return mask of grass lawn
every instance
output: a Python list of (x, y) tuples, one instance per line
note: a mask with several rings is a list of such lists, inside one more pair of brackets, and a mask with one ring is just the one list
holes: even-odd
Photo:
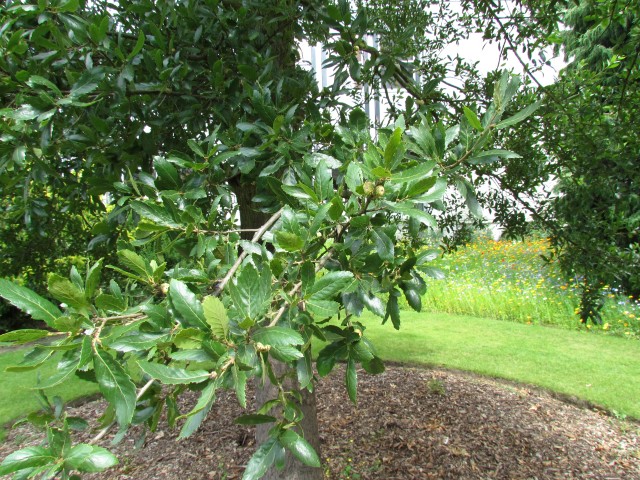
[[(40, 408), (36, 395), (37, 391), (30, 389), (36, 385), (38, 373), (44, 379), (55, 373), (57, 362), (42, 367), (36, 370), (24, 372), (5, 372), (6, 367), (18, 364), (26, 351), (22, 349), (0, 354), (0, 370), (2, 377), (2, 387), (0, 391), (0, 427), (9, 422)], [(56, 395), (60, 396), (66, 401), (95, 393), (98, 391), (95, 384), (76, 378), (45, 391), (50, 398)]]
[[(466, 316), (443, 314), (428, 314), (403, 311), (401, 331), (395, 331), (390, 324), (380, 325), (380, 318), (365, 315), (362, 320), (367, 327), (365, 335), (373, 341), (382, 359), (406, 363), (431, 365), (463, 370), (540, 386), (547, 389), (580, 398), (604, 407), (622, 416), (640, 418), (640, 344), (637, 340), (535, 325), (530, 325)], [(43, 378), (55, 372), (55, 364), (30, 372), (12, 373), (4, 372), (5, 367), (19, 363), (23, 351), (12, 351), (0, 355), (0, 369), (2, 373), (2, 388), (0, 392), (0, 426), (40, 407), (33, 392), (28, 388), (35, 386), (38, 370)], [(93, 383), (74, 379), (48, 391), (51, 396), (59, 395), (68, 400), (88, 395), (98, 391)]]
[(390, 324), (381, 325), (377, 317), (363, 316), (363, 322), (367, 327), (365, 334), (376, 346), (379, 356), (386, 360), (407, 363), (431, 365), (474, 372), (484, 375), (532, 384), (557, 392), (586, 400), (616, 413), (640, 419), (640, 343), (631, 339), (536, 325), (529, 325), (474, 317), (443, 314), (428, 314), (403, 311), (400, 331), (395, 331)]

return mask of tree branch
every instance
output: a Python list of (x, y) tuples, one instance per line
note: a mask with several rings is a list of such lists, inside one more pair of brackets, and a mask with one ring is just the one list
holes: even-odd
[[(217, 297), (221, 294), (223, 290), (240, 266), (248, 254), (244, 250), (234, 264), (221, 281), (216, 286), (212, 294)], [(282, 214), (283, 209), (280, 209), (273, 215), (269, 219), (261, 228), (257, 230), (252, 239), (252, 242), (256, 242), (260, 240), (265, 233), (275, 224)]]

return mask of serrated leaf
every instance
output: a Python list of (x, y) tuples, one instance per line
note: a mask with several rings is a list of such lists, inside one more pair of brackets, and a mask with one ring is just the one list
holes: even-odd
[(338, 302), (331, 300), (320, 300), (315, 297), (312, 297), (305, 301), (306, 309), (310, 314), (318, 319), (322, 319), (331, 317), (337, 314), (339, 310), (340, 305)]
[(65, 464), (68, 468), (82, 472), (90, 473), (99, 472), (116, 465), (119, 463), (117, 457), (105, 448), (86, 444), (79, 444), (72, 447), (65, 459)]
[(140, 30), (136, 43), (133, 49), (129, 54), (127, 58), (127, 61), (129, 61), (135, 57), (141, 51), (144, 46), (145, 40), (145, 36), (144, 31)]
[(355, 192), (358, 187), (362, 186), (364, 181), (363, 176), (362, 170), (358, 164), (352, 161), (348, 166), (345, 176), (345, 182), (347, 186), (351, 192)]
[(217, 297), (211, 296), (205, 296), (202, 303), (205, 320), (210, 327), (213, 335), (218, 338), (226, 338), (228, 330), (228, 324), (229, 322), (226, 310), (223, 304)]
[(477, 116), (475, 112), (465, 106), (463, 109), (464, 114), (470, 125), (475, 129), (479, 131), (483, 131), (484, 130), (480, 121)]
[(258, 480), (264, 475), (274, 462), (277, 450), (282, 449), (282, 446), (278, 443), (276, 438), (270, 437), (267, 441), (262, 444), (250, 459), (243, 475), (243, 480)]
[(333, 298), (339, 293), (344, 293), (350, 291), (356, 282), (355, 278), (352, 272), (344, 271), (330, 271), (321, 277), (316, 279), (312, 287), (308, 288), (307, 295), (310, 299), (312, 296), (314, 300), (328, 300)]
[(233, 304), (243, 318), (255, 321), (261, 316), (265, 309), (270, 298), (271, 290), (271, 272), (268, 266), (265, 264), (261, 266), (260, 274), (257, 272), (253, 265), (248, 265), (243, 269), (238, 278), (236, 284), (230, 283), (228, 287)]
[(31, 329), (22, 329), (8, 332), (4, 334), (0, 335), (0, 343), (10, 343), (18, 345), (34, 341), (48, 336), (49, 332), (45, 330)]
[(202, 370), (187, 370), (182, 368), (170, 367), (165, 365), (138, 360), (138, 364), (142, 371), (144, 372), (152, 378), (159, 380), (164, 384), (173, 385), (183, 384), (200, 383), (210, 378), (209, 372)]
[(247, 374), (243, 371), (240, 370), (237, 364), (234, 364), (232, 368), (232, 373), (234, 381), (236, 395), (239, 403), (242, 408), (246, 408), (246, 392)]
[(79, 310), (85, 310), (91, 306), (85, 297), (84, 292), (81, 290), (68, 279), (56, 274), (51, 274), (48, 279), (48, 291), (53, 297), (69, 306)]
[(400, 327), (400, 313), (397, 296), (390, 293), (388, 300), (384, 320), (385, 321), (389, 318), (391, 318), (393, 326), (398, 331)]
[(346, 372), (345, 382), (349, 398), (355, 404), (357, 404), (357, 377), (356, 364), (353, 359), (349, 359), (347, 363)]
[(180, 175), (174, 165), (163, 157), (158, 156), (155, 157), (153, 162), (154, 168), (158, 174), (159, 186), (165, 186), (173, 190), (179, 190), (181, 185)]
[(391, 262), (394, 260), (395, 252), (393, 243), (391, 239), (381, 229), (375, 228), (371, 231), (371, 237), (373, 240), (376, 248), (376, 252), (381, 259)]
[(423, 180), (432, 176), (436, 163), (435, 161), (429, 161), (394, 174), (390, 177), (389, 181), (396, 183), (404, 183)]
[(365, 371), (370, 374), (379, 374), (384, 372), (385, 368), (384, 364), (380, 358), (375, 357), (371, 360), (366, 362), (362, 362), (362, 365)]
[(121, 337), (114, 341), (108, 344), (109, 347), (117, 351), (123, 352), (142, 351), (147, 350), (161, 343), (169, 340), (170, 336), (169, 334), (159, 333), (148, 333), (136, 331), (134, 334)]
[(158, 205), (139, 201), (132, 201), (130, 204), (131, 208), (142, 217), (147, 219), (157, 224), (158, 225), (170, 228), (180, 228), (181, 225), (174, 219), (169, 211), (163, 207)]
[(413, 207), (410, 203), (397, 204), (389, 202), (385, 202), (385, 204), (389, 209), (393, 211), (414, 219), (418, 221), (422, 224), (431, 228), (437, 228), (437, 223), (434, 217), (426, 212), (417, 208)]
[(261, 343), (264, 345), (278, 346), (297, 345), (301, 345), (305, 343), (300, 333), (290, 328), (277, 326), (272, 327), (258, 328), (253, 332), (253, 340)]
[(4, 459), (0, 465), (0, 475), (6, 475), (25, 469), (43, 466), (56, 461), (56, 457), (51, 452), (48, 448), (34, 446), (21, 449), (10, 454)]
[(521, 110), (514, 115), (508, 118), (503, 120), (497, 124), (495, 128), (499, 130), (516, 124), (522, 121), (528, 117), (536, 111), (540, 107), (542, 103), (541, 101), (537, 101)]
[(217, 381), (212, 381), (203, 389), (198, 401), (192, 410), (187, 415), (187, 420), (183, 425), (178, 438), (181, 439), (186, 438), (195, 432), (206, 418), (216, 399), (216, 391), (219, 385)]
[(305, 243), (303, 239), (299, 236), (294, 233), (285, 231), (275, 231), (275, 236), (278, 246), (279, 246), (286, 251), (291, 252), (298, 252), (303, 248)]
[(346, 355), (347, 349), (343, 341), (332, 343), (324, 347), (318, 354), (316, 362), (316, 367), (319, 375), (323, 377), (329, 374), (333, 369), (337, 361), (343, 359)]
[(149, 278), (151, 274), (150, 268), (144, 258), (135, 252), (130, 250), (117, 250), (117, 255), (121, 264), (144, 279)]
[(195, 294), (190, 290), (186, 284), (178, 280), (170, 279), (169, 296), (173, 305), (184, 321), (185, 325), (207, 330), (208, 326), (204, 314), (204, 310), (202, 304), (197, 299)]
[(136, 389), (135, 385), (127, 374), (117, 361), (112, 358), (108, 353), (102, 350), (97, 350), (93, 358), (94, 367), (96, 378), (100, 391), (105, 398), (115, 410), (115, 414), (120, 428), (124, 427), (130, 423), (134, 415), (136, 403)]
[(88, 269), (85, 282), (85, 297), (88, 299), (92, 298), (100, 283), (102, 268), (102, 264), (103, 260), (101, 259), (96, 262)]
[(385, 165), (388, 169), (393, 171), (400, 162), (404, 155), (404, 149), (402, 145), (402, 129), (399, 127), (394, 130), (385, 147), (384, 158)]
[(47, 389), (58, 385), (64, 382), (72, 376), (76, 371), (78, 369), (80, 357), (80, 350), (70, 355), (66, 354), (58, 364), (55, 373), (36, 385), (33, 389)]
[(54, 304), (27, 288), (18, 285), (5, 279), (0, 279), (0, 295), (11, 304), (29, 315), (34, 319), (44, 321), (48, 326), (53, 327), (56, 319), (63, 314)]
[(294, 456), (296, 458), (304, 464), (313, 467), (320, 467), (320, 460), (316, 452), (310, 444), (293, 430), (289, 429), (281, 433), (279, 437), (280, 443), (291, 452)]
[(126, 309), (126, 305), (124, 300), (120, 299), (113, 295), (107, 294), (101, 294), (96, 297), (95, 302), (95, 306), (99, 309), (107, 311), (116, 312), (121, 312)]

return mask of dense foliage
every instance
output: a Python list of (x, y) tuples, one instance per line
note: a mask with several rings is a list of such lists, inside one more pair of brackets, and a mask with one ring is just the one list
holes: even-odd
[[(73, 374), (94, 379), (110, 405), (104, 425), (118, 424), (120, 439), (134, 422), (156, 428), (162, 413), (187, 436), (206, 418), (220, 388), (235, 389), (239, 403), (246, 405), (245, 385), (252, 378), (258, 382), (258, 405), (238, 422), (258, 425), (260, 446), (245, 471), (245, 478), (260, 478), (274, 464), (293, 472), (295, 459), (312, 468), (319, 465), (313, 396), (315, 376), (329, 374), (337, 361), (346, 361), (346, 394), (357, 401), (357, 365), (374, 374), (384, 368), (357, 317), (366, 309), (400, 328), (400, 298), (419, 311), (434, 252), (424, 249), (426, 238), (437, 226), (436, 213), (454, 235), (468, 221), (467, 208), (480, 219), (483, 205), (506, 205), (502, 218), (525, 217), (512, 206), (554, 174), (563, 194), (549, 200), (544, 220), (554, 228), (565, 259), (589, 259), (580, 248), (602, 245), (576, 226), (620, 219), (624, 232), (635, 232), (633, 185), (615, 188), (602, 211), (584, 205), (571, 224), (572, 198), (588, 198), (603, 185), (603, 172), (616, 171), (616, 186), (638, 156), (626, 123), (633, 118), (631, 82), (636, 80), (636, 63), (617, 31), (612, 50), (617, 58), (600, 74), (586, 62), (567, 72), (566, 89), (578, 78), (586, 82), (562, 111), (549, 108), (559, 94), (550, 91), (545, 118), (523, 124), (522, 153), (535, 154), (536, 148), (558, 159), (551, 169), (537, 155), (532, 163), (511, 150), (509, 128), (528, 118), (540, 105), (534, 95), (519, 94), (519, 79), (497, 71), (485, 80), (464, 59), (440, 56), (441, 47), (478, 31), (514, 53), (524, 49), (531, 60), (553, 37), (565, 2), (517, 2), (512, 4), (465, 0), (459, 10), (446, 1), (333, 3), (327, 5), (291, 0), (96, 1), (9, 2), (3, 7), (0, 40), (1, 149), (0, 164), (1, 217), (11, 220), (0, 232), (0, 243), (10, 244), (18, 218), (26, 225), (15, 237), (38, 253), (18, 259), (15, 247), (2, 263), (3, 275), (17, 276), (50, 264), (50, 255), (76, 256), (88, 235), (95, 258), (66, 275), (51, 273), (46, 280), (49, 299), (19, 284), (0, 279), (0, 296), (54, 330), (22, 330), (1, 336), (0, 341), (21, 343), (53, 336), (54, 344), (37, 346), (16, 369), (36, 369), (56, 351), (64, 352), (56, 375), (42, 383), (42, 389), (60, 384)], [(73, 471), (98, 471), (117, 461), (108, 453), (90, 445), (70, 446), (69, 420), (58, 412), (46, 420), (47, 446), (18, 451), (3, 461), (0, 472), (69, 478)], [(298, 43), (322, 41), (334, 82), (320, 91), (311, 73), (298, 64)], [(373, 127), (361, 107), (371, 95), (384, 95), (391, 107), (387, 123)], [(200, 400), (191, 412), (177, 412), (176, 397), (186, 389), (200, 391)], [(485, 198), (477, 192), (486, 179), (500, 183), (511, 198)], [(591, 108), (593, 98), (614, 98), (597, 88), (614, 89), (618, 110)], [(635, 236), (596, 231), (615, 251)], [(329, 342), (313, 364), (309, 344), (313, 335)], [(637, 39), (634, 11), (616, 19), (617, 24), (630, 17), (628, 38)], [(593, 29), (566, 20), (578, 40)], [(596, 150), (584, 150), (584, 137), (593, 130)], [(569, 52), (578, 51), (570, 34), (565, 42)], [(613, 199), (628, 194), (629, 201), (619, 208)], [(593, 270), (584, 270), (585, 285), (591, 286)], [(575, 131), (570, 130), (576, 117), (585, 119)], [(544, 121), (565, 129), (543, 129)], [(338, 315), (340, 326), (325, 323)], [(600, 11), (583, 18), (604, 18)]]

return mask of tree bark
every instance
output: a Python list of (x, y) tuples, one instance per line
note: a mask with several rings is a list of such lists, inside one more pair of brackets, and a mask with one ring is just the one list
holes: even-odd
[[(256, 193), (256, 187), (254, 183), (235, 182), (231, 185), (236, 197), (240, 214), (241, 229), (257, 229), (266, 223), (270, 216), (252, 208), (251, 200)], [(303, 389), (298, 391), (302, 400), (299, 406), (304, 416), (301, 425), (302, 431), (298, 431), (313, 447), (320, 456), (320, 442), (317, 415), (317, 405), (315, 393)], [(263, 478), (267, 480), (322, 480), (323, 473), (321, 468), (308, 467), (297, 460), (287, 450), (285, 458), (285, 464), (282, 470), (272, 467)], [(269, 380), (263, 385), (260, 379), (255, 379), (256, 397), (256, 408), (260, 407), (267, 401), (278, 397), (278, 390)], [(258, 446), (267, 439), (270, 425), (259, 425), (256, 430), (256, 439)], [(285, 374), (288, 367), (282, 362), (271, 360), (272, 367), (275, 375), (279, 377)], [(286, 380), (285, 388), (289, 390), (298, 390), (295, 370), (291, 379)], [(249, 240), (253, 237), (253, 231), (241, 232), (242, 238)]]

